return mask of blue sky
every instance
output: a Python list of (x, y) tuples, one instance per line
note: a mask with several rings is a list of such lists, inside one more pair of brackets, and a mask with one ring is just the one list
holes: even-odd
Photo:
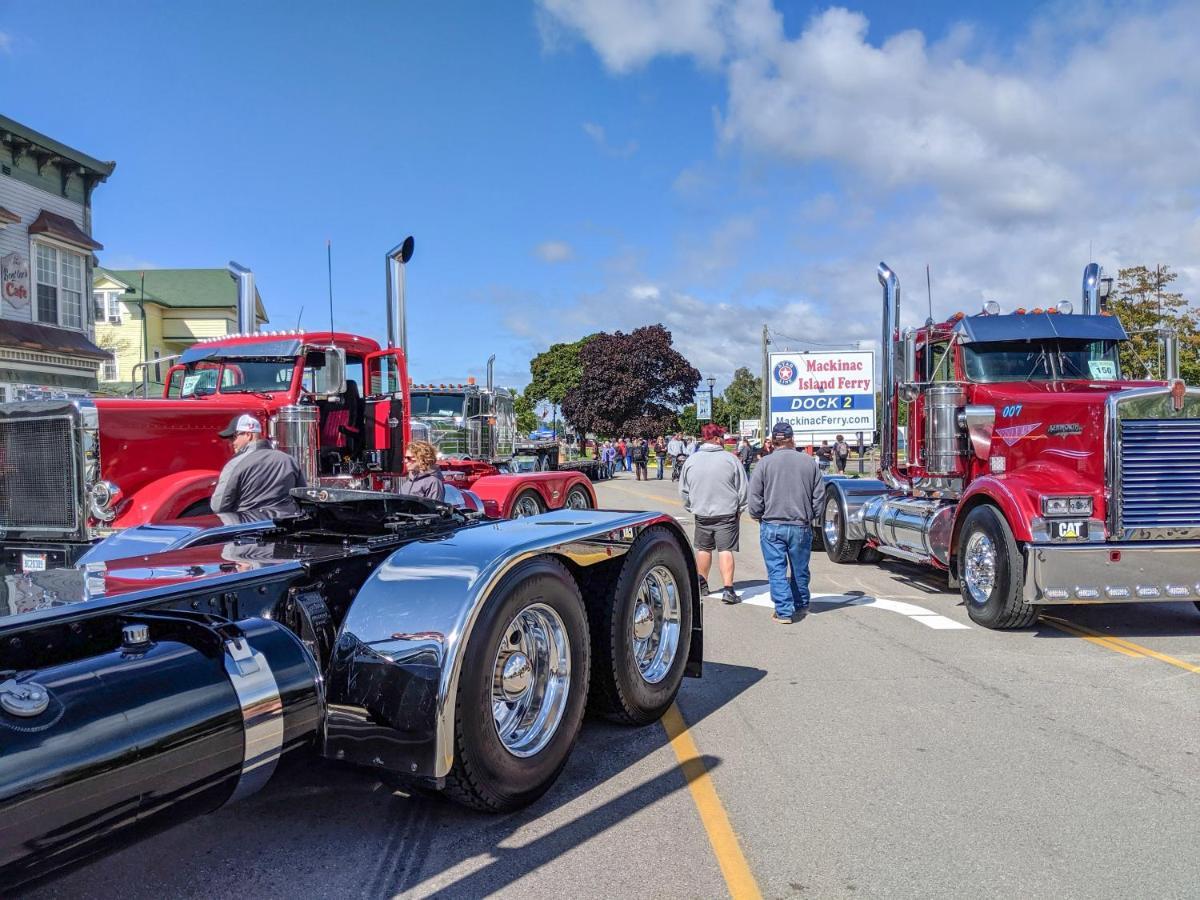
[[(1194, 51), (1200, 31), (1196, 5), (874, 3), (835, 7), (756, 0), (544, 0), (533, 3), (58, 3), (52, 16), (39, 4), (0, 1), (0, 94), (5, 114), (119, 167), (95, 195), (95, 231), (110, 267), (220, 266), (232, 258), (254, 268), (275, 328), (327, 323), (324, 242), (332, 238), (337, 327), (383, 338), (383, 252), (411, 232), (418, 246), (408, 277), (412, 372), (419, 381), (476, 376), (494, 351), (502, 382), (524, 385), (529, 357), (554, 341), (664, 320), (691, 361), (723, 383), (737, 365), (758, 365), (757, 335), (764, 321), (780, 334), (828, 344), (877, 338), (875, 263), (886, 257), (910, 290), (909, 319), (924, 316), (923, 268), (933, 268), (935, 312), (974, 307), (986, 296), (1013, 302), (1076, 296), (1089, 245), (1102, 265), (1167, 262), (1180, 270), (1185, 292), (1197, 287), (1200, 64)], [(84, 53), (74, 65), (64, 56), (64, 36)]]

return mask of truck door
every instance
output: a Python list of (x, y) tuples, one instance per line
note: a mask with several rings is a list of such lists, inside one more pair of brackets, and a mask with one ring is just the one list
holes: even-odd
[(402, 473), (404, 447), (411, 441), (408, 378), (405, 357), (400, 349), (390, 349), (368, 354), (365, 360), (367, 389), (365, 418), (366, 432), (366, 450), (374, 452), (382, 471), (398, 474)]

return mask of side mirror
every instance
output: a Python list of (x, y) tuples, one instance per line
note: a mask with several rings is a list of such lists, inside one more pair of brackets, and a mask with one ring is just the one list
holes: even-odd
[(325, 352), (326, 395), (330, 396), (344, 393), (346, 389), (346, 358), (344, 349), (334, 347), (326, 347)]
[(900, 398), (909, 403), (917, 397), (919, 380), (916, 369), (916, 329), (908, 328), (901, 335), (902, 365), (899, 388)]

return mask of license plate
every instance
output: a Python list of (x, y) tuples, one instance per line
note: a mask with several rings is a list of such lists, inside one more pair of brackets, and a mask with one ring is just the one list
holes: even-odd
[(37, 572), (46, 571), (46, 554), (42, 553), (22, 553), (21, 558), (22, 572)]
[(1051, 538), (1059, 540), (1086, 540), (1088, 536), (1088, 521), (1052, 521), (1051, 526)]

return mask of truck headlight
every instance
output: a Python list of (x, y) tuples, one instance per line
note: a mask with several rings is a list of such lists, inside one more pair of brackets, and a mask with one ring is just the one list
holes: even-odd
[(1042, 511), (1045, 516), (1063, 516), (1074, 515), (1091, 517), (1093, 510), (1093, 499), (1089, 496), (1062, 496), (1058, 497), (1042, 497)]
[(98, 521), (108, 522), (113, 520), (116, 515), (114, 504), (120, 492), (119, 487), (111, 482), (102, 480), (95, 483), (89, 493), (90, 507), (93, 515)]

